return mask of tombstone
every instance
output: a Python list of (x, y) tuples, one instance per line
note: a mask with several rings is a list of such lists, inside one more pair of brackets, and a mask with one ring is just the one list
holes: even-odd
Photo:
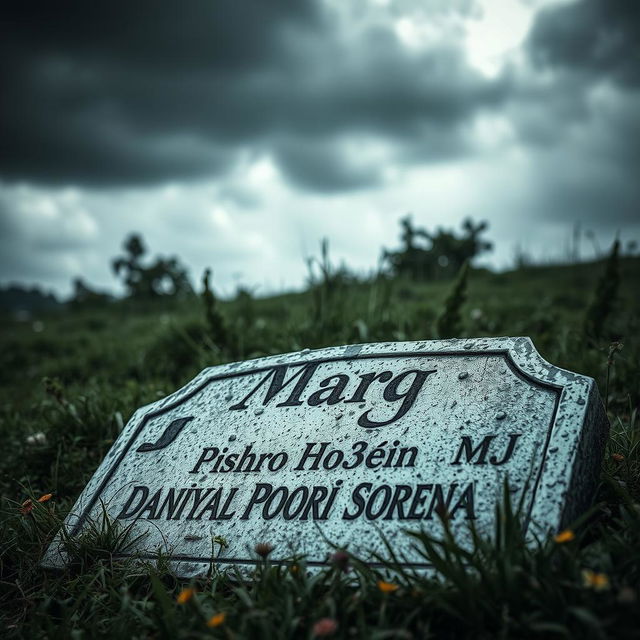
[[(436, 536), (443, 530), (437, 513), (446, 510), (452, 530), (462, 544), (468, 544), (470, 524), (487, 537), (494, 531), (495, 508), (507, 480), (514, 504), (519, 504), (527, 533), (545, 536), (565, 527), (588, 507), (597, 481), (608, 424), (594, 380), (560, 369), (542, 360), (529, 338), (483, 338), (479, 339), (367, 344), (306, 351), (208, 368), (178, 392), (135, 412), (74, 506), (64, 525), (73, 536), (100, 515), (103, 504), (108, 514), (124, 526), (133, 524), (132, 537), (144, 534), (127, 553), (152, 560), (161, 549), (178, 575), (188, 577), (208, 572), (214, 555), (217, 567), (252, 567), (257, 561), (253, 546), (261, 542), (273, 545), (272, 562), (282, 562), (296, 554), (305, 554), (309, 567), (323, 565), (333, 543), (374, 564), (376, 554), (385, 554), (383, 535), (410, 567), (426, 567), (403, 530), (424, 530)], [(57, 537), (44, 558), (45, 567), (64, 567), (66, 555)], [(215, 546), (216, 536), (227, 540), (227, 548)]]

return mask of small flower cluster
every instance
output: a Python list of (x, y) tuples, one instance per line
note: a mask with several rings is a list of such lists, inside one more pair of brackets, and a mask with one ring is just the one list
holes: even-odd
[(381, 580), (378, 580), (377, 587), (381, 592), (386, 594), (395, 592), (399, 589), (399, 585), (389, 582)]
[(181, 590), (176, 599), (177, 604), (183, 605), (190, 601), (194, 597), (195, 593), (195, 589), (190, 587), (189, 588), (185, 588)]
[(254, 548), (255, 553), (264, 559), (266, 559), (273, 550), (274, 546), (269, 543), (265, 542), (261, 542), (256, 544)]
[(326, 617), (320, 619), (313, 625), (312, 632), (312, 637), (325, 637), (330, 635), (334, 633), (338, 628), (338, 624), (336, 620), (332, 618)]
[(330, 556), (329, 561), (335, 568), (344, 573), (348, 572), (350, 568), (350, 558), (349, 553), (343, 550), (338, 550)]
[[(196, 593), (196, 589), (192, 587), (186, 587), (181, 590), (176, 598), (176, 603), (179, 605), (184, 605), (193, 600)], [(206, 626), (210, 628), (215, 628), (220, 626), (226, 621), (226, 613), (222, 612), (218, 612), (210, 617), (206, 621)]]
[[(27, 499), (21, 504), (20, 511), (21, 515), (27, 515), (32, 511), (34, 507), (34, 503), (32, 499)], [(36, 500), (37, 503), (44, 503), (49, 501), (53, 497), (53, 493), (46, 493)]]
[(226, 616), (225, 612), (220, 612), (210, 617), (206, 624), (209, 628), (213, 628), (217, 627), (221, 625), (225, 622)]
[(575, 538), (575, 534), (571, 529), (567, 529), (562, 531), (555, 536), (554, 537), (554, 541), (558, 544), (562, 544), (573, 541)]
[(43, 432), (37, 432), (30, 435), (25, 438), (26, 444), (30, 446), (43, 446), (47, 444), (47, 435)]
[(601, 591), (607, 589), (609, 586), (609, 579), (607, 574), (595, 572), (589, 569), (584, 569), (582, 572), (583, 585), (588, 588), (594, 589), (596, 591)]

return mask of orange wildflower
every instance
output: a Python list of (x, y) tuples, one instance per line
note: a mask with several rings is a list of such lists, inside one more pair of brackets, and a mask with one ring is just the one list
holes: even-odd
[(195, 589), (190, 587), (188, 588), (184, 588), (178, 595), (176, 599), (177, 604), (181, 605), (186, 603), (191, 600), (195, 593)]
[(206, 623), (208, 627), (213, 628), (217, 627), (221, 625), (225, 622), (226, 615), (223, 611), (212, 616)]
[(37, 500), (39, 503), (43, 503), (49, 501), (53, 496), (53, 494), (52, 493), (48, 493), (43, 495)]
[(398, 590), (399, 588), (398, 584), (388, 582), (381, 580), (377, 581), (377, 586), (380, 591), (384, 593), (392, 593)]
[(615, 453), (611, 455), (611, 457), (614, 461), (619, 463), (624, 461), (625, 459), (624, 455), (616, 453)]
[(31, 499), (26, 499), (22, 504), (20, 508), (20, 512), (22, 515), (26, 515), (32, 511), (33, 509), (33, 503)]
[(573, 531), (569, 529), (566, 529), (554, 536), (554, 541), (559, 544), (569, 542), (575, 539), (575, 535)]
[(588, 569), (584, 569), (582, 572), (583, 584), (585, 587), (592, 588), (597, 591), (601, 591), (607, 589), (609, 586), (609, 577), (605, 574), (592, 571)]

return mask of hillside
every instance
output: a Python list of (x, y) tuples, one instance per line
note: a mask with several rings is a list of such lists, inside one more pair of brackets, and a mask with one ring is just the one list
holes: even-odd
[[(178, 584), (161, 571), (114, 567), (108, 549), (113, 540), (105, 533), (80, 550), (80, 565), (61, 576), (47, 576), (37, 566), (40, 552), (134, 410), (179, 388), (206, 366), (270, 354), (349, 343), (436, 338), (436, 322), (453, 282), (421, 283), (383, 278), (361, 281), (339, 273), (326, 276), (305, 292), (258, 298), (243, 293), (233, 300), (206, 302), (199, 296), (143, 302), (123, 300), (37, 312), (27, 320), (6, 315), (0, 319), (0, 432), (3, 444), (0, 460), (3, 505), (0, 603), (8, 635), (26, 637), (68, 637), (72, 629), (82, 630), (77, 637), (111, 635), (118, 632), (139, 637), (197, 637), (222, 630), (204, 628), (198, 610), (177, 609), (167, 594)], [(375, 577), (362, 568), (357, 587), (332, 569), (317, 582), (264, 568), (256, 586), (239, 588), (221, 577), (201, 586), (205, 611), (226, 611), (228, 637), (305, 637), (294, 618), (302, 616), (308, 622), (324, 615), (339, 619), (344, 637), (379, 632), (379, 637), (423, 637), (431, 627), (452, 638), (514, 632), (514, 637), (585, 634), (589, 637), (632, 637), (633, 603), (640, 586), (640, 516), (635, 505), (640, 499), (640, 427), (636, 419), (640, 398), (640, 295), (640, 257), (619, 260), (620, 283), (599, 338), (588, 337), (583, 330), (588, 308), (605, 267), (604, 262), (532, 267), (504, 273), (472, 270), (467, 285), (468, 298), (461, 308), (462, 329), (456, 336), (530, 335), (543, 357), (557, 365), (595, 377), (608, 406), (613, 431), (603, 468), (603, 482), (591, 524), (572, 544), (554, 551), (553, 542), (537, 554), (514, 548), (484, 559), (486, 575), (456, 578), (453, 569), (448, 587), (401, 581), (400, 593), (389, 596), (376, 590)], [(586, 566), (607, 573), (609, 588), (598, 593), (583, 586), (579, 574)], [(54, 496), (31, 520), (18, 511), (24, 499), (50, 493)], [(494, 603), (459, 615), (451, 609), (481, 595)], [(553, 597), (564, 599), (564, 608), (554, 605)], [(295, 612), (296, 597), (305, 613)], [(425, 598), (416, 601), (416, 588)], [(506, 557), (513, 566), (501, 566)]]

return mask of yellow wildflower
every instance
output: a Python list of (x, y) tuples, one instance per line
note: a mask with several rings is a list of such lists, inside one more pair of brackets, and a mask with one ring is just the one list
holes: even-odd
[(399, 589), (399, 586), (396, 584), (388, 582), (381, 580), (377, 581), (377, 586), (380, 591), (384, 593), (390, 593), (394, 592)]
[(195, 593), (195, 588), (184, 588), (178, 595), (176, 599), (177, 604), (181, 605), (186, 603), (191, 600)]
[(575, 535), (573, 531), (569, 529), (566, 529), (559, 533), (554, 537), (554, 541), (559, 544), (569, 542), (575, 539)]
[(207, 622), (207, 626), (211, 628), (217, 627), (221, 625), (225, 622), (226, 615), (223, 611), (212, 616)]
[(605, 574), (592, 571), (588, 569), (584, 569), (582, 572), (583, 584), (585, 587), (592, 588), (597, 591), (601, 591), (607, 589), (609, 586), (609, 577)]

